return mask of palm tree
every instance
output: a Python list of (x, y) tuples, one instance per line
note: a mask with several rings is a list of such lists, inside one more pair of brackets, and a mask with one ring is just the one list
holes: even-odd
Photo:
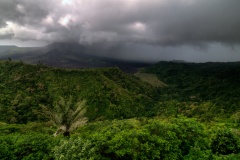
[(72, 96), (69, 96), (71, 97), (67, 100), (66, 100), (62, 97), (60, 97), (58, 101), (55, 102), (53, 109), (50, 109), (50, 108), (43, 105), (40, 105), (42, 109), (42, 111), (41, 113), (47, 118), (53, 122), (58, 128), (55, 134), (54, 133), (55, 136), (59, 134), (59, 133), (63, 133), (64, 136), (70, 136), (70, 131), (71, 131), (75, 130), (78, 126), (83, 125), (88, 121), (87, 117), (84, 116), (84, 115), (86, 111), (86, 100), (81, 101), (75, 104), (73, 104)]

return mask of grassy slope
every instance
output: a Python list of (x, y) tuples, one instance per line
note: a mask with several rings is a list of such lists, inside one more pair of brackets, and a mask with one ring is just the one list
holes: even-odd
[(147, 73), (138, 72), (134, 74), (135, 76), (141, 79), (141, 80), (150, 84), (153, 86), (158, 87), (165, 87), (168, 85), (166, 84), (158, 79), (158, 78), (155, 74), (151, 74)]

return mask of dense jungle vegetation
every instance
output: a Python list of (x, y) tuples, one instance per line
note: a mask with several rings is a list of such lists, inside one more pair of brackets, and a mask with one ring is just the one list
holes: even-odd
[[(240, 117), (239, 100), (240, 92), (240, 63), (204, 63), (200, 64), (188, 63), (161, 62), (150, 67), (141, 69), (136, 76), (125, 73), (117, 68), (89, 69), (60, 69), (47, 67), (40, 64), (36, 65), (30, 65), (20, 62), (0, 61), (0, 159), (103, 159), (136, 159), (165, 159), (169, 160), (180, 159), (188, 160), (195, 159), (240, 159), (240, 132), (239, 127)], [(63, 134), (53, 135), (59, 132), (63, 133), (68, 130), (70, 134)]]

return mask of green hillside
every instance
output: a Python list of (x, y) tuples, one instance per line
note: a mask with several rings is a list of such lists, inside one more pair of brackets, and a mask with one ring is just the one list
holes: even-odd
[(134, 76), (129, 74), (124, 73), (117, 68), (69, 70), (71, 69), (55, 69), (40, 65), (29, 65), (18, 62), (12, 62), (6, 61), (0, 63), (0, 90), (0, 112), (4, 113), (0, 120), (10, 123), (26, 123), (30, 121), (40, 121), (45, 120), (35, 111), (39, 110), (39, 105), (45, 105), (51, 108), (54, 102), (61, 97), (68, 98), (72, 96), (75, 103), (86, 98), (88, 107), (87, 116), (91, 121), (96, 120), (121, 119), (137, 117), (166, 116), (172, 116), (181, 115), (198, 118), (203, 121), (214, 121), (218, 119), (234, 117), (238, 113), (240, 102), (239, 98), (240, 94), (240, 87), (239, 83), (240, 75), (240, 63), (205, 63), (201, 64), (187, 63), (162, 62), (142, 70)]
[(72, 95), (75, 102), (83, 99), (87, 100), (88, 109), (87, 114), (90, 120), (118, 119), (142, 116), (147, 116), (149, 110), (153, 105), (153, 94), (154, 88), (149, 85), (144, 83), (137, 78), (128, 74), (121, 72), (118, 68), (98, 69), (70, 70), (56, 69), (50, 68), (40, 65), (29, 65), (18, 62), (1, 62), (0, 65), (0, 98), (1, 116), (0, 120), (10, 123), (26, 123), (30, 121), (37, 121), (43, 118), (35, 114), (34, 110), (38, 110), (40, 104), (51, 107), (54, 101), (56, 100), (61, 96), (67, 98)]
[[(120, 160), (144, 160), (148, 159), (163, 160), (225, 160), (240, 159), (240, 122), (239, 99), (240, 87), (238, 83), (240, 74), (240, 63), (206, 63), (202, 64), (161, 62), (148, 68), (142, 69), (135, 75), (125, 74), (117, 68), (93, 69), (60, 69), (47, 67), (40, 64), (36, 65), (28, 65), (20, 62), (0, 61), (0, 159), (32, 159), (36, 160), (49, 159), (63, 160), (76, 159), (109, 160), (113, 159)], [(78, 114), (81, 108), (81, 103), (84, 110), (85, 104), (83, 100), (87, 100), (86, 107), (86, 113)], [(64, 126), (73, 126), (77, 127), (65, 134)]]
[(159, 95), (161, 95), (161, 99), (158, 105), (158, 107), (162, 106), (162, 110), (159, 108), (161, 112), (158, 113), (162, 114), (183, 114), (190, 117), (194, 116), (204, 120), (212, 120), (217, 116), (228, 118), (233, 114), (239, 111), (240, 101), (239, 97), (240, 95), (240, 87), (239, 83), (240, 77), (240, 63), (198, 63), (200, 64), (192, 63), (185, 63), (163, 62), (159, 62), (159, 63), (151, 67), (145, 69), (144, 72), (157, 75), (159, 79), (169, 85), (159, 90)]

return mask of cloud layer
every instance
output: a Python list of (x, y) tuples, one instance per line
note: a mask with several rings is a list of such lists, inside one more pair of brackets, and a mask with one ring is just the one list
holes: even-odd
[(0, 39), (11, 38), (25, 40), (38, 40), (50, 42), (61, 41), (73, 41), (88, 45), (100, 43), (109, 43), (113, 44), (126, 43), (132, 43), (154, 45), (164, 46), (183, 45), (199, 45), (216, 42), (230, 44), (239, 44), (240, 40), (240, 21), (239, 17), (240, 5), (240, 0), (100, 0), (22, 0), (2, 0), (0, 3)]

